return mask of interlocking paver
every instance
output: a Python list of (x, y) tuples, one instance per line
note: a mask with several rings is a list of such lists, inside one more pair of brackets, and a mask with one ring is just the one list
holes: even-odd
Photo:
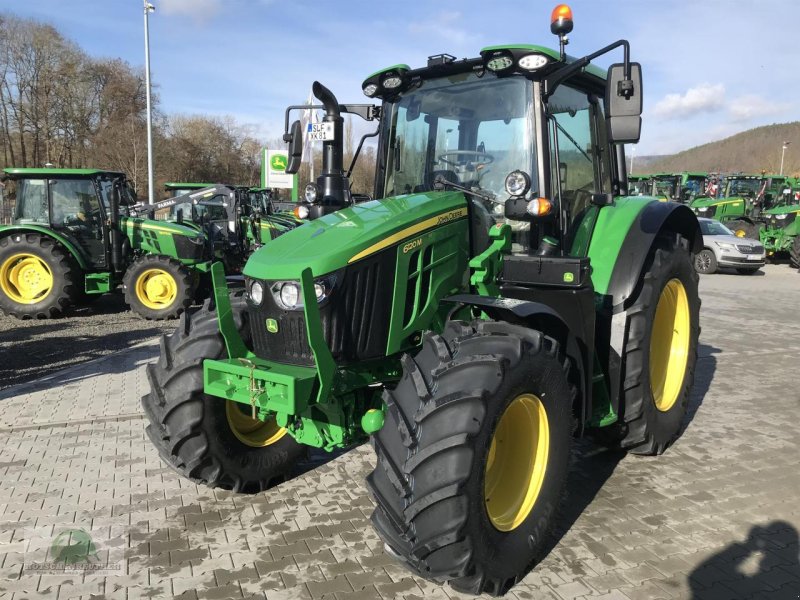
[[(157, 356), (152, 344), (69, 370), (46, 382), (2, 390), (0, 406), (0, 598), (64, 598), (100, 594), (108, 598), (229, 598), (358, 600), (362, 598), (443, 600), (462, 597), (450, 588), (415, 578), (387, 554), (368, 522), (373, 503), (362, 482), (374, 458), (366, 445), (263, 493), (249, 496), (194, 485), (163, 465), (146, 438), (138, 397), (145, 390), (144, 364)], [(703, 331), (695, 386), (685, 432), (665, 456), (650, 460), (599, 450), (588, 441), (578, 441), (567, 499), (583, 507), (563, 526), (561, 540), (540, 565), (512, 589), (508, 598), (524, 600), (579, 598), (610, 600), (732, 598), (791, 598), (800, 595), (798, 552), (800, 473), (797, 468), (800, 423), (795, 418), (800, 394), (787, 385), (800, 354), (800, 325), (794, 317), (800, 277), (783, 266), (769, 266), (766, 277), (742, 278), (721, 275), (702, 279)], [(111, 575), (71, 575), (22, 571), (25, 564), (44, 558), (54, 534), (76, 526), (90, 531), (103, 561), (118, 552), (123, 569)], [(770, 290), (770, 303), (758, 300), (766, 285)], [(29, 539), (34, 527), (41, 527), (42, 537)]]

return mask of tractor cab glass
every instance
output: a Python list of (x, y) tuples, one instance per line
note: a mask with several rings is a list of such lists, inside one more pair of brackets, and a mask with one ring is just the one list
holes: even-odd
[(94, 180), (90, 179), (57, 178), (47, 180), (50, 195), (51, 213), (51, 224), (53, 229), (62, 233), (76, 242), (86, 252), (86, 256), (97, 266), (105, 266), (105, 244), (103, 230), (104, 217)]
[(705, 195), (705, 177), (697, 176), (689, 176), (686, 181), (683, 187), (682, 193), (684, 201), (688, 202), (699, 196)]
[[(14, 213), (14, 224), (40, 224), (49, 225), (50, 219), (46, 183), (46, 179), (21, 179), (16, 182), (16, 201)], [(13, 196), (10, 192), (9, 198)]]
[(654, 180), (654, 195), (658, 197), (662, 196), (668, 199), (677, 199), (678, 195), (679, 181), (679, 177), (668, 177), (666, 178), (658, 178)]
[[(387, 106), (388, 150), (384, 188), (386, 196), (432, 191), (434, 182), (439, 177), (466, 187), (490, 193), (496, 197), (495, 214), (502, 215), (504, 202), (508, 195), (504, 188), (505, 177), (515, 169), (534, 175), (535, 144), (531, 129), (532, 83), (520, 77), (499, 79), (490, 72), (479, 78), (474, 72), (435, 79), (423, 80), (420, 86), (404, 94)], [(536, 191), (538, 184), (534, 181), (531, 188)]]
[(749, 178), (745, 179), (728, 179), (724, 196), (727, 197), (741, 197), (754, 199), (759, 196), (762, 190), (762, 181), (757, 178)]

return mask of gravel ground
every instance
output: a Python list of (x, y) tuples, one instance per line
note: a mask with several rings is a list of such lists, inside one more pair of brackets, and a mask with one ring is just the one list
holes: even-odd
[(74, 308), (61, 318), (50, 320), (20, 320), (0, 314), (0, 389), (46, 376), (66, 367), (116, 352), (140, 343), (157, 340), (162, 333), (172, 331), (178, 321), (149, 321), (131, 312), (124, 303), (122, 294), (115, 293), (101, 296), (89, 306)]

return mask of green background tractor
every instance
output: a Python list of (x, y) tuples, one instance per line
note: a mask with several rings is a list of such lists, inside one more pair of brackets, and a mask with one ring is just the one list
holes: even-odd
[(686, 204), (690, 203), (696, 198), (705, 194), (705, 184), (708, 174), (704, 172), (684, 172), (680, 173), (663, 173), (652, 175), (652, 182), (653, 184), (652, 195), (671, 201)]
[(199, 278), (210, 269), (210, 262), (203, 236), (190, 227), (131, 216), (130, 208), (135, 204), (135, 196), (122, 173), (92, 169), (45, 169), (11, 168), (4, 171), (4, 180), (14, 186), (15, 203), (12, 225), (0, 227), (0, 310), (19, 318), (47, 318), (56, 316), (70, 305), (90, 299), (123, 285), (127, 302), (135, 312), (147, 318), (159, 319), (176, 317), (192, 302)]
[[(491, 46), (470, 60), (435, 54), (422, 69), (399, 64), (370, 75), (361, 86), (367, 97), (381, 100), (379, 154), (374, 201), (354, 204), (342, 164), (342, 107), (328, 89), (315, 81), (312, 91), (326, 108), (322, 123), (323, 171), (316, 183), (315, 218), (255, 252), (245, 267), (246, 292), (230, 295), (220, 267), (213, 267), (215, 298), (164, 339), (161, 359), (147, 370), (152, 391), (142, 401), (150, 423), (146, 430), (164, 461), (195, 482), (246, 492), (259, 492), (286, 475), (309, 447), (340, 449), (372, 437), (378, 464), (367, 480), (377, 504), (372, 520), (388, 551), (419, 575), (470, 593), (503, 594), (543, 557), (565, 485), (573, 435), (596, 429), (606, 442), (639, 454), (661, 454), (678, 436), (693, 382), (699, 331), (698, 279), (691, 260), (701, 241), (697, 219), (686, 206), (628, 194), (623, 144), (639, 140), (642, 101), (640, 65), (628, 62), (628, 42), (621, 40), (583, 58), (567, 58), (563, 51), (572, 16), (557, 8), (551, 29), (560, 36), (561, 51), (534, 45)], [(300, 123), (296, 120), (285, 136), (290, 145), (289, 171), (297, 171), (302, 150)], [(622, 46), (626, 61), (602, 72), (590, 61)]]
[(760, 238), (769, 257), (788, 254), (792, 266), (800, 269), (800, 222), (797, 217), (800, 212), (800, 192), (798, 192), (798, 183), (794, 180), (790, 180), (786, 185), (793, 185), (795, 190), (788, 188), (789, 193), (782, 196), (782, 200), (775, 206), (763, 212), (764, 228), (760, 230)]
[(759, 239), (759, 230), (764, 227), (763, 211), (769, 208), (780, 196), (787, 182), (787, 177), (780, 175), (735, 174), (726, 176), (723, 194), (720, 198), (699, 197), (692, 201), (691, 207), (697, 216), (720, 220), (739, 237)]

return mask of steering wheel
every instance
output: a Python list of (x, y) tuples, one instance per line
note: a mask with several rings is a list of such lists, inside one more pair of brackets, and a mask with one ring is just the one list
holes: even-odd
[[(455, 150), (445, 152), (439, 155), (438, 161), (453, 167), (466, 167), (466, 170), (476, 170), (494, 162), (494, 156), (485, 152), (474, 151), (470, 150)], [(464, 163), (448, 159), (447, 157), (462, 157), (465, 156), (472, 156), (480, 159), (475, 161), (468, 161)]]

